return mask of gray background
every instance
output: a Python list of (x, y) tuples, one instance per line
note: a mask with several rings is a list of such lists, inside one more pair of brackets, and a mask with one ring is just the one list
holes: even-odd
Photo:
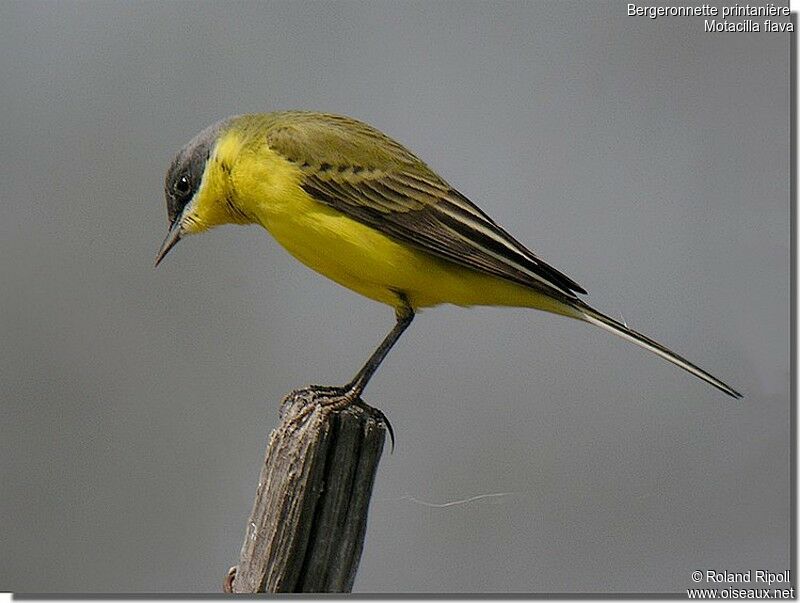
[[(237, 558), (265, 444), (283, 394), (307, 382), (341, 383), (349, 378), (393, 323), (392, 311), (328, 282), (292, 259), (259, 228), (228, 227), (182, 242), (156, 271), (151, 263), (167, 228), (161, 181), (173, 153), (206, 124), (230, 114), (295, 107), (340, 112), (368, 121), (406, 144), (525, 243), (589, 290), (592, 303), (669, 345), (746, 393), (739, 403), (653, 355), (588, 325), (528, 310), (442, 307), (423, 312), (366, 391), (395, 424), (399, 446), (380, 466), (357, 589), (362, 592), (681, 591), (695, 569), (785, 569), (789, 554), (788, 36), (777, 34), (704, 34), (702, 19), (626, 17), (624, 3), (57, 3), (0, 4), (0, 383), (0, 587), (17, 591), (213, 591)], [(508, 494), (442, 508), (423, 506), (492, 493)]]

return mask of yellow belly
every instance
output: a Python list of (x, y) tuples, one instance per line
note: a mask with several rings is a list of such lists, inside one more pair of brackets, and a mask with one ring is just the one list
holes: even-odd
[(263, 206), (258, 213), (259, 222), (296, 258), (314, 270), (344, 286), (374, 300), (394, 306), (399, 304), (398, 292), (404, 294), (415, 309), (448, 303), (464, 306), (477, 305), (497, 305), (530, 307), (571, 316), (574, 312), (562, 304), (531, 289), (461, 266), (397, 241), (316, 201), (299, 188), (289, 202), (280, 206)]

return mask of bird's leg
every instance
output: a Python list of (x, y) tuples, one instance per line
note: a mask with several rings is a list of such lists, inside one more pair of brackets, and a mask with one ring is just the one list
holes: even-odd
[[(359, 401), (362, 392), (390, 350), (410, 324), (414, 317), (414, 312), (406, 297), (400, 293), (401, 304), (396, 310), (396, 324), (352, 380), (343, 387), (326, 387), (312, 386), (310, 389), (322, 394), (324, 398), (317, 403), (331, 409), (341, 409), (355, 403), (364, 403)], [(308, 405), (298, 412), (292, 422), (296, 426), (302, 425), (316, 406)], [(394, 447), (394, 436), (390, 422), (383, 416), (384, 421), (390, 434), (393, 449)]]
[(390, 350), (411, 323), (415, 314), (406, 297), (401, 293), (400, 297), (402, 304), (396, 310), (396, 324), (352, 380), (343, 389), (343, 397), (352, 402), (358, 399), (366, 386)]

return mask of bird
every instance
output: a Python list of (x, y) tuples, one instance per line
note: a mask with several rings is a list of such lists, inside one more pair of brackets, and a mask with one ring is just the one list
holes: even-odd
[(399, 142), (362, 121), (336, 114), (294, 110), (232, 116), (203, 129), (175, 155), (164, 180), (169, 229), (156, 257), (156, 267), (181, 239), (224, 224), (261, 225), (298, 261), (343, 286), (395, 309), (395, 325), (348, 384), (337, 389), (339, 405), (358, 401), (378, 367), (421, 309), (448, 303), (460, 306), (503, 306), (531, 308), (587, 322), (645, 348), (735, 398), (743, 397), (738, 391), (665, 346), (590, 306), (581, 298), (587, 290), (535, 254)]

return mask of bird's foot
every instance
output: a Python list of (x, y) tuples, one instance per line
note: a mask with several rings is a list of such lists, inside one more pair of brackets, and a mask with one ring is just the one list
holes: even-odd
[(294, 415), (290, 423), (293, 429), (299, 428), (306, 420), (312, 412), (321, 407), (330, 412), (344, 409), (353, 404), (359, 402), (363, 403), (358, 395), (352, 388), (335, 386), (321, 386), (313, 385), (294, 392), (285, 398), (283, 412), (287, 411), (290, 406), (300, 403), (300, 408), (291, 411)]
[(344, 386), (318, 386), (314, 385), (294, 392), (285, 399), (283, 412), (287, 412), (290, 406), (299, 403), (303, 405), (290, 411), (294, 415), (290, 422), (291, 428), (295, 430), (300, 428), (314, 411), (321, 408), (328, 412), (340, 411), (352, 406), (375, 410), (386, 427), (389, 434), (393, 452), (395, 445), (394, 431), (390, 422), (383, 412), (366, 404), (361, 397), (361, 389), (349, 384)]

